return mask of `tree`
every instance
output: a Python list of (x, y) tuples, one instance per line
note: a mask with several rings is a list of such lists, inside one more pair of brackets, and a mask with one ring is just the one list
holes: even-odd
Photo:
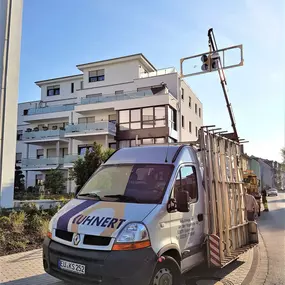
[(83, 159), (81, 158), (74, 162), (73, 168), (70, 172), (70, 179), (75, 181), (75, 182), (79, 191), (88, 180), (94, 172), (98, 169), (101, 164), (109, 158), (109, 157), (114, 151), (113, 149), (109, 149), (103, 150), (101, 145), (94, 142), (93, 148), (91, 151), (87, 150)]
[(282, 157), (281, 168), (284, 172), (285, 170), (285, 148), (284, 146), (281, 150), (281, 159)]
[(25, 187), (25, 177), (22, 172), (21, 167), (17, 166), (15, 166), (15, 173), (14, 186), (14, 190), (15, 192), (19, 192), (24, 191)]
[(65, 186), (66, 178), (65, 179), (64, 176), (63, 172), (59, 169), (58, 168), (56, 169), (50, 169), (46, 175), (44, 183), (45, 188), (53, 194), (58, 194), (62, 193), (62, 191), (66, 189), (66, 184)]

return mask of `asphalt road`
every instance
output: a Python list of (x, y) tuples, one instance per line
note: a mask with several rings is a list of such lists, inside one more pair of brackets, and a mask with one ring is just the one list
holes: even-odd
[(258, 222), (262, 237), (264, 241), (268, 256), (268, 274), (264, 285), (285, 285), (285, 193), (279, 193), (279, 197), (268, 197), (269, 212), (262, 212)]

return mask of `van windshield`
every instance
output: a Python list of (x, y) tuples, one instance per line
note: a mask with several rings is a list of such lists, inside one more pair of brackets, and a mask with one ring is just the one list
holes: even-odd
[(78, 195), (79, 196), (93, 197), (96, 199), (100, 199), (105, 200), (114, 199), (119, 202), (131, 202), (156, 204), (161, 203), (170, 178), (173, 171), (173, 165), (151, 164), (125, 164), (123, 165), (109, 165), (100, 167), (93, 175), (81, 190)]

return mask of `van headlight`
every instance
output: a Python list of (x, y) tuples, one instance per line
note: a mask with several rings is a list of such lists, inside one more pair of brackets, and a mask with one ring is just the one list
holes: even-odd
[(114, 244), (112, 250), (132, 250), (144, 248), (151, 246), (151, 245), (148, 232), (146, 226), (140, 223), (130, 223), (125, 226), (116, 239), (116, 240)]

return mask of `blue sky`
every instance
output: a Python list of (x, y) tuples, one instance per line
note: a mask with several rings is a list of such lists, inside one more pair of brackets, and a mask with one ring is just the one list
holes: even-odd
[[(19, 102), (39, 99), (41, 90), (33, 83), (38, 80), (80, 73), (76, 68), (77, 64), (142, 52), (157, 68), (174, 66), (179, 69), (179, 58), (207, 51), (207, 29), (213, 26), (219, 48), (239, 44), (244, 45), (244, 66), (226, 71), (230, 100), (233, 106), (239, 136), (250, 141), (245, 147), (246, 153), (280, 161), (280, 148), (285, 145), (285, 85), (284, 81), (285, 77), (285, 38), (282, 29), (285, 25), (285, 1), (275, 0), (203, 1), (185, 0), (158, 0), (154, 1), (112, 0), (99, 1), (95, 0), (24, 0)], [(189, 77), (187, 81), (193, 90), (203, 103), (204, 111), (204, 124), (214, 124), (231, 132), (230, 122), (217, 73)]]

